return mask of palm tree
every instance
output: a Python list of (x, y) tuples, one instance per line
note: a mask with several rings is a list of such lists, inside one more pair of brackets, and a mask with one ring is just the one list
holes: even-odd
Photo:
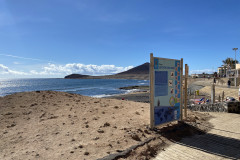
[[(233, 60), (233, 59), (228, 57), (227, 59), (226, 57), (226, 59), (222, 61), (224, 65), (224, 66), (228, 65), (232, 68), (230, 69), (235, 69), (235, 60)], [(237, 59), (236, 62), (237, 63), (238, 63)]]

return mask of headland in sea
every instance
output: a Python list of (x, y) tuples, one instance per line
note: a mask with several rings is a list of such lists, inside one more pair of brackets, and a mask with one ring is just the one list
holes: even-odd
[(147, 62), (143, 64), (135, 67), (124, 72), (119, 73), (111, 75), (99, 76), (94, 76), (78, 74), (73, 74), (65, 76), (64, 78), (69, 79), (132, 79), (145, 80), (149, 80), (149, 63)]

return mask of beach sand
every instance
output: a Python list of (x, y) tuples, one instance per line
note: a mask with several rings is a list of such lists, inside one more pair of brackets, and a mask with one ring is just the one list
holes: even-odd
[[(155, 131), (149, 129), (149, 103), (144, 103), (134, 102), (126, 100), (92, 98), (75, 94), (51, 91), (37, 91), (33, 92), (28, 92), (18, 93), (0, 98), (0, 159), (96, 159), (121, 153), (133, 146), (151, 139), (146, 144), (133, 151), (130, 150), (132, 154), (127, 153), (127, 159), (139, 159), (142, 157), (150, 157), (154, 156), (160, 147), (166, 145), (168, 138), (161, 135)], [(207, 114), (193, 113), (189, 111), (189, 117), (187, 121), (196, 124), (206, 121)], [(176, 134), (176, 122), (164, 126), (172, 126), (172, 133)], [(150, 149), (156, 146), (154, 152)], [(164, 129), (160, 133), (164, 135)], [(185, 136), (178, 133), (178, 136)]]
[[(239, 87), (236, 87), (232, 86), (229, 88), (228, 88), (226, 83), (218, 83), (218, 80), (217, 83), (215, 85), (215, 97), (217, 101), (220, 94), (221, 97), (224, 90), (224, 98), (226, 99), (227, 96), (232, 97), (233, 97), (238, 100)], [(206, 79), (201, 78), (197, 79), (192, 79), (191, 81), (191, 85), (196, 86), (201, 86), (199, 90), (200, 95), (202, 95), (206, 96), (210, 98), (211, 94), (211, 87), (213, 83), (213, 79)], [(204, 96), (199, 96), (202, 97)]]

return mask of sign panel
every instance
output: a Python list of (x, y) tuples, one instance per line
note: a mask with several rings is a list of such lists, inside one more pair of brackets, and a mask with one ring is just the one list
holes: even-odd
[(153, 117), (154, 115), (154, 124), (155, 126), (161, 124), (162, 124), (180, 119), (181, 113), (180, 103), (181, 95), (181, 81), (180, 60), (165, 59), (154, 57), (153, 60), (154, 65), (153, 66), (153, 85), (154, 91), (153, 96), (154, 96), (153, 100), (154, 112)]

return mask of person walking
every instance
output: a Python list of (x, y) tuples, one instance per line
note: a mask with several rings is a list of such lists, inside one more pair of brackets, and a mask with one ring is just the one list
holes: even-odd
[(231, 83), (230, 78), (227, 83), (228, 83), (228, 88), (230, 88)]

